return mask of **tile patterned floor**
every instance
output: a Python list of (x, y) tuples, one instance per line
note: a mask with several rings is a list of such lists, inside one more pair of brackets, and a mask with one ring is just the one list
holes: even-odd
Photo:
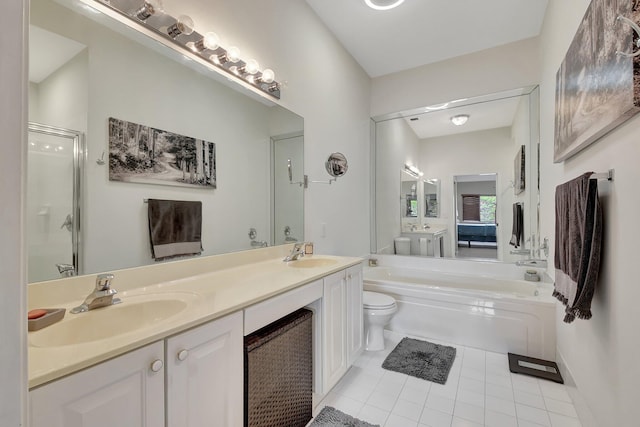
[(370, 353), (365, 352), (343, 378), (316, 408), (315, 415), (325, 406), (332, 406), (346, 413), (382, 427), (472, 427), (476, 426), (499, 427), (581, 427), (572, 401), (564, 385), (509, 372), (507, 355), (460, 346), (426, 338), (432, 342), (457, 347), (456, 358), (446, 384), (441, 385), (382, 369), (381, 365), (388, 354), (404, 336), (393, 333), (386, 333), (386, 351)]

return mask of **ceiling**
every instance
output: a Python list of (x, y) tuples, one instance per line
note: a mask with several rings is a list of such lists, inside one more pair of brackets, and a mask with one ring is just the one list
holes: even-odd
[[(446, 109), (405, 116), (405, 120), (419, 139), (431, 138), (441, 136), (480, 131), (490, 129), (508, 127), (512, 126), (518, 106), (521, 101), (521, 97), (511, 97), (456, 107), (451, 105)], [(458, 126), (452, 124), (451, 117), (460, 114), (469, 115), (469, 119), (464, 125)]]
[(540, 33), (548, 0), (407, 0), (396, 8), (385, 11), (374, 10), (365, 5), (364, 0), (306, 0), (320, 18), (335, 35), (346, 49), (372, 78), (417, 67), (536, 36)]
[[(547, 6), (549, 0), (406, 0), (399, 6), (390, 10), (382, 11), (370, 9), (363, 0), (306, 0), (319, 17), (347, 50), (372, 78), (406, 70), (514, 42), (539, 35)], [(404, 117), (419, 139), (512, 126), (519, 102), (521, 93), (505, 93), (498, 97), (482, 97), (472, 100), (465, 99), (397, 114), (382, 119)], [(457, 114), (467, 114), (471, 117), (464, 126), (454, 126), (449, 119)]]

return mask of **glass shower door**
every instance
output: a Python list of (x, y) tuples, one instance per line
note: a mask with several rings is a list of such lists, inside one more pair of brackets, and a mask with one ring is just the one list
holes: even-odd
[(82, 163), (82, 134), (75, 131), (30, 123), (28, 135), (26, 226), (27, 225), (28, 283), (74, 275), (80, 273), (79, 252), (78, 248), (80, 228), (80, 183)]
[(278, 245), (304, 241), (304, 226), (303, 222), (304, 200), (304, 191), (303, 184), (304, 180), (303, 161), (303, 135), (289, 135), (272, 138), (272, 210), (273, 214), (272, 225), (272, 245)]

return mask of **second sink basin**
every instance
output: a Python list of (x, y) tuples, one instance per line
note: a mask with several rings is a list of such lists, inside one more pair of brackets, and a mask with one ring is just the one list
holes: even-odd
[(294, 261), (290, 261), (287, 265), (291, 267), (300, 268), (327, 267), (337, 263), (337, 260), (332, 259), (328, 258), (304, 258)]
[(29, 334), (29, 344), (36, 347), (52, 347), (79, 344), (110, 338), (150, 326), (168, 319), (180, 313), (189, 306), (189, 300), (194, 296), (189, 294), (165, 294), (159, 296), (143, 297), (139, 296), (131, 297), (123, 297), (123, 302), (116, 305), (100, 308), (76, 315), (67, 313), (64, 320), (41, 330)]

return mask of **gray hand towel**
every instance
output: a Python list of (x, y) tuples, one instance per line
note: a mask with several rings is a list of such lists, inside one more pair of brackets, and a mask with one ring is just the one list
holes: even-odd
[(523, 239), (524, 227), (524, 218), (522, 205), (519, 203), (513, 203), (513, 214), (512, 235), (509, 244), (517, 248), (520, 246)]
[(598, 276), (600, 266), (602, 233), (602, 215), (598, 197), (597, 180), (588, 179), (593, 172), (588, 172), (579, 177), (560, 185), (556, 189), (555, 257), (554, 262), (556, 277), (553, 295), (566, 306), (564, 322), (570, 323), (577, 317), (588, 320), (592, 315), (590, 308)]
[(152, 256), (155, 260), (159, 260), (188, 255), (199, 255), (202, 251), (201, 237), (202, 219), (202, 202), (149, 199), (148, 204), (148, 214), (150, 239)]

